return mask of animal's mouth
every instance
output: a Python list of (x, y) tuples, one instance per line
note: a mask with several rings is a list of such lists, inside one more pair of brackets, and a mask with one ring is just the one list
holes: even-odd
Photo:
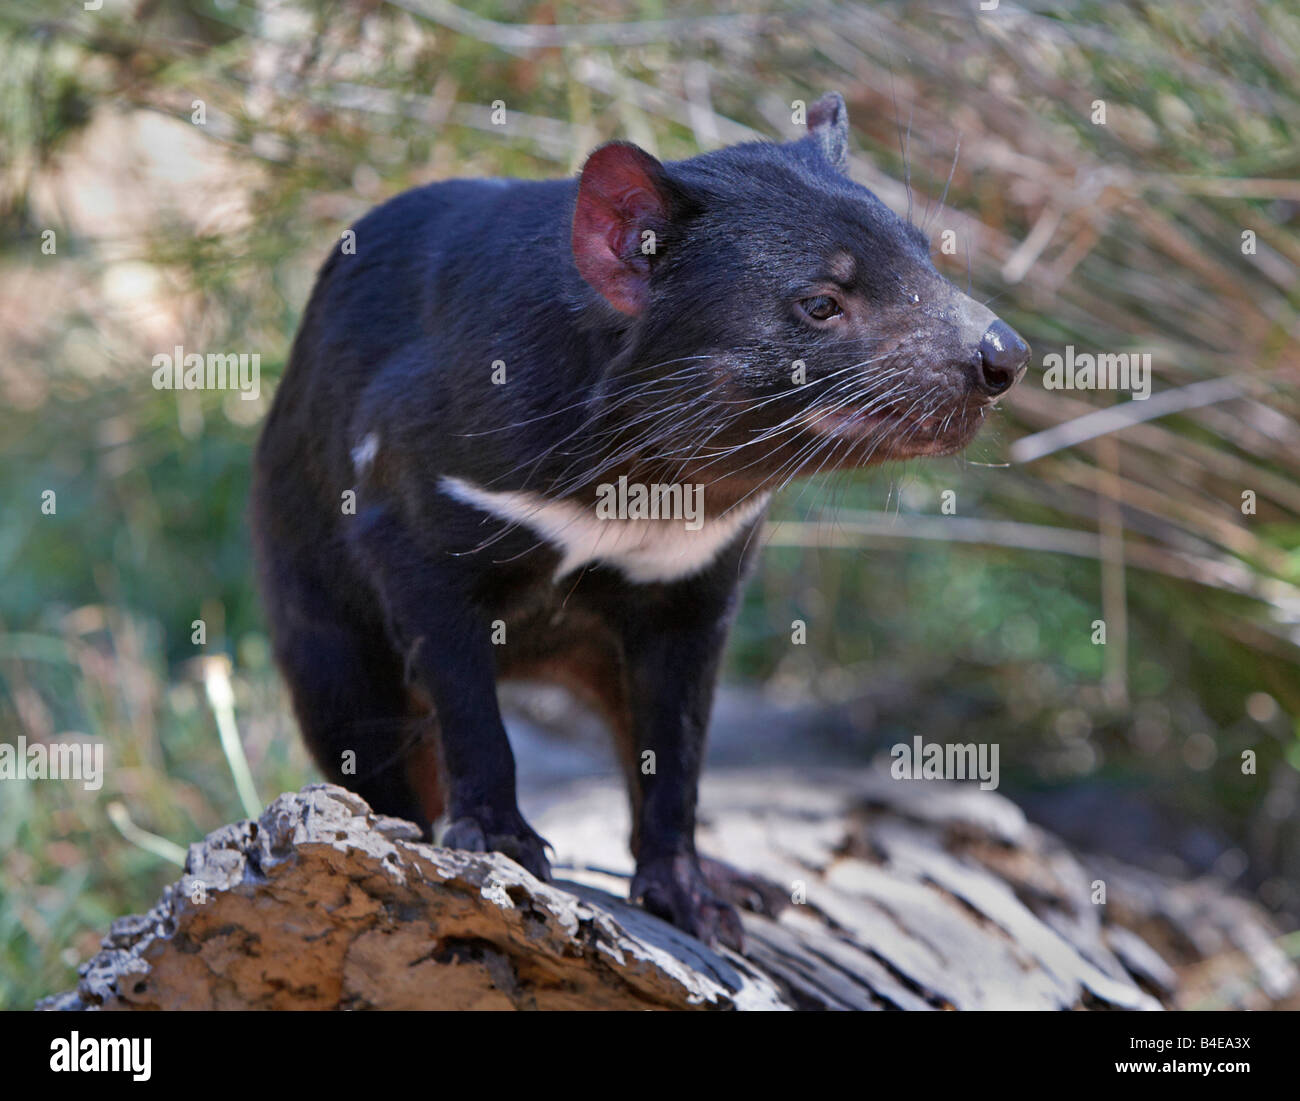
[(868, 410), (812, 408), (805, 416), (806, 427), (818, 436), (840, 440), (852, 449), (853, 461), (863, 465), (874, 461), (949, 454), (964, 448), (977, 432), (981, 419), (977, 410), (967, 408), (966, 403), (949, 401), (919, 409), (917, 402), (904, 400)]

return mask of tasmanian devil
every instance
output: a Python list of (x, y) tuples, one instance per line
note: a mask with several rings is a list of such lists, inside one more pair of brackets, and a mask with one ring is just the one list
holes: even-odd
[(1008, 326), (936, 273), (925, 234), (847, 176), (847, 109), (835, 93), (808, 108), (808, 133), (795, 142), (745, 144), (666, 164), (622, 141), (596, 148), (576, 181), (450, 180), (402, 193), (363, 217), (322, 266), (256, 453), (252, 517), (274, 646), (306, 741), (327, 776), (359, 792), (376, 810), (432, 828), (445, 814), (444, 846), (506, 853), (542, 879), (550, 876), (544, 843), (517, 810), (515, 765), (495, 696), (501, 677), (559, 681), (605, 716), (625, 767), (632, 805), (633, 899), (701, 938), (736, 941), (740, 922), (694, 851), (697, 785), (720, 654), (772, 492), (799, 474), (958, 451), (974, 437), (988, 409), (1021, 375), (1030, 349)]

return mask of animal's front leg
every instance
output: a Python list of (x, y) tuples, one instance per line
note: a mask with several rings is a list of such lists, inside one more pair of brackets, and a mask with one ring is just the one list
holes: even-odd
[(545, 842), (527, 823), (517, 807), (515, 763), (497, 704), (495, 662), (486, 618), (471, 597), (468, 570), (460, 559), (428, 550), (419, 544), (393, 509), (375, 506), (358, 516), (352, 544), (367, 566), (382, 600), (388, 622), (413, 676), (434, 701), (446, 774), (448, 825), (440, 841), (446, 848), (503, 852), (542, 880), (551, 878)]
[(657, 915), (706, 942), (717, 940), (739, 949), (743, 936), (738, 912), (712, 890), (702, 872), (695, 848), (695, 825), (698, 785), (716, 676), (727, 631), (732, 592), (711, 592), (706, 584), (696, 584), (667, 599), (629, 603), (624, 626), (624, 652), (634, 746), (633, 849), (637, 864), (630, 897)]

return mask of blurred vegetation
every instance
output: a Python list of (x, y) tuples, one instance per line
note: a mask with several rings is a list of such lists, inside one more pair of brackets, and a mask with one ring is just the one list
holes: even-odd
[[(773, 4), (486, 2), (464, 10), (444, 0), (151, 0), (46, 6), (0, 0), (0, 662), (0, 737), (102, 739), (111, 768), (98, 793), (68, 783), (0, 785), (0, 1006), (20, 1006), (69, 984), (111, 916), (145, 909), (177, 869), (115, 828), (114, 817), (182, 846), (243, 812), (203, 681), (228, 658), (241, 739), (263, 799), (312, 778), (272, 668), (252, 581), (244, 512), (250, 451), (317, 266), (345, 226), (382, 198), (433, 178), (571, 173), (599, 140), (625, 136), (670, 159), (748, 137), (794, 137), (789, 104), (837, 88), (850, 104), (857, 178), (937, 235), (952, 228), (962, 247), (934, 260), (954, 280), (972, 285), (1043, 354), (1059, 350), (1152, 352), (1158, 392), (1213, 379), (1240, 379), (1240, 395), (1011, 465), (1011, 442), (1110, 403), (1111, 395), (1046, 391), (1034, 370), (968, 457), (820, 481), (788, 491), (737, 628), (729, 675), (788, 698), (846, 706), (863, 756), (901, 737), (1000, 741), (1004, 778), (1021, 791), (1085, 784), (1132, 792), (1229, 840), (1214, 870), (1297, 924), (1300, 780), (1300, 367), (1300, 8), (1238, 1), (1025, 3), (980, 14), (977, 3)], [(262, 396), (154, 391), (150, 358), (175, 346), (261, 354)], [(952, 489), (967, 541), (918, 537)], [(808, 645), (789, 645), (792, 619), (809, 622)], [(1258, 753), (1258, 775), (1242, 776), (1242, 751)], [(1092, 621), (1104, 618), (1108, 645), (1092, 645)], [(494, 100), (509, 109), (505, 128), (489, 121)], [(1258, 494), (1257, 514), (1242, 515), (1242, 492)], [(206, 644), (192, 643), (194, 620), (206, 621)]]

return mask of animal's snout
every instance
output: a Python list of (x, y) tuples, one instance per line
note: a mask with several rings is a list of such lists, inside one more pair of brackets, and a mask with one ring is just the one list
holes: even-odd
[(1030, 355), (1030, 348), (1011, 327), (1001, 320), (994, 320), (983, 334), (979, 346), (980, 357), (979, 388), (990, 397), (997, 397), (1009, 390), (1019, 379), (1024, 371)]

